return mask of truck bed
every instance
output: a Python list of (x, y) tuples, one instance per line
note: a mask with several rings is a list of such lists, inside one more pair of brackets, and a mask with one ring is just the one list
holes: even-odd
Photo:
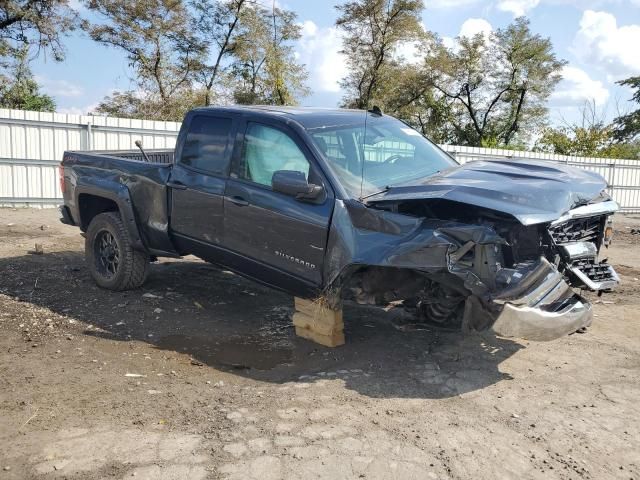
[[(132, 229), (137, 227), (137, 231), (131, 234), (139, 237), (141, 242), (150, 252), (174, 253), (174, 247), (169, 237), (168, 224), (168, 192), (167, 183), (173, 164), (174, 150), (156, 150), (146, 151), (152, 162), (145, 161), (140, 151), (71, 151), (65, 152), (62, 164), (69, 187), (65, 193), (65, 202), (75, 223), (83, 230), (89, 226), (83, 219), (79, 203), (91, 206), (86, 197), (108, 198), (116, 202), (128, 218)], [(100, 208), (99, 204), (91, 208)]]

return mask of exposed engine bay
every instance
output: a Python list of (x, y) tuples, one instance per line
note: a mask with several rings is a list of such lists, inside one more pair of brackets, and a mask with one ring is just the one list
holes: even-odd
[[(355, 203), (345, 205), (345, 212), (363, 241), (349, 244), (377, 245), (376, 251), (386, 252), (377, 242), (387, 243), (386, 257), (369, 258), (375, 249), (361, 252), (366, 260), (351, 262), (332, 285), (342, 298), (373, 305), (398, 305), (421, 321), (447, 328), (470, 330), (483, 330), (493, 327), (499, 334), (541, 340), (551, 339), (586, 326), (591, 323), (591, 307), (573, 288), (607, 293), (618, 284), (618, 277), (606, 259), (599, 259), (600, 252), (610, 244), (612, 235), (611, 215), (617, 208), (616, 203), (603, 196), (601, 201), (573, 209), (552, 222), (524, 225), (511, 215), (481, 207), (439, 199), (419, 199), (379, 202), (366, 207)], [(373, 231), (383, 236), (374, 238)], [(368, 230), (372, 238), (366, 239)]]

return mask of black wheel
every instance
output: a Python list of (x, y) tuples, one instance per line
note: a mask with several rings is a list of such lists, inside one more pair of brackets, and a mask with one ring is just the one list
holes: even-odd
[(118, 291), (139, 288), (144, 282), (148, 273), (149, 263), (149, 258), (148, 254), (133, 249), (128, 233), (118, 213), (114, 212), (105, 212), (94, 217), (87, 230), (85, 244), (85, 257), (92, 276), (100, 287)]

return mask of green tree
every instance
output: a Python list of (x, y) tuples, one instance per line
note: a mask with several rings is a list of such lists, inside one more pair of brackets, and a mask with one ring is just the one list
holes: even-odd
[(41, 50), (50, 51), (55, 60), (60, 61), (64, 59), (64, 50), (62, 42), (62, 36), (79, 25), (78, 15), (69, 5), (68, 0), (1, 0), (0, 5), (0, 55), (10, 56), (17, 55), (25, 45), (35, 48), (37, 53)]
[(253, 8), (250, 0), (194, 0), (192, 4), (194, 12), (194, 28), (198, 37), (198, 41), (206, 52), (206, 58), (198, 70), (197, 75), (204, 87), (205, 93), (204, 105), (210, 105), (214, 98), (213, 92), (229, 67), (228, 59), (232, 57), (236, 49), (236, 38), (242, 26), (241, 20), (244, 12), (247, 8)]
[(0, 75), (0, 108), (5, 108), (38, 111), (55, 111), (56, 106), (54, 100), (49, 96), (39, 92), (39, 87), (29, 67), (28, 58), (29, 50), (27, 46), (23, 46), (16, 53), (15, 57), (8, 67), (6, 73)]
[(160, 119), (175, 119), (181, 110), (174, 107), (182, 104), (181, 99), (191, 96), (194, 74), (201, 66), (204, 52), (193, 31), (190, 13), (182, 0), (89, 0), (87, 5), (90, 10), (100, 18), (101, 22), (85, 26), (92, 39), (100, 43), (120, 49), (126, 53), (129, 63), (135, 73), (134, 79), (137, 89), (104, 100), (99, 110), (115, 110), (119, 106), (124, 106), (123, 101), (129, 99), (133, 102), (132, 107), (139, 104), (133, 100), (141, 97), (153, 107), (153, 111), (149, 112), (149, 118)]
[(294, 12), (277, 8), (267, 9), (258, 5), (246, 9), (241, 19), (242, 28), (236, 40), (235, 57), (233, 76), (236, 83), (233, 96), (237, 103), (250, 104), (296, 105), (299, 99), (309, 94), (306, 84), (308, 73), (305, 66), (297, 62), (292, 44), (301, 37), (301, 29)]
[[(403, 120), (437, 143), (457, 143), (459, 138), (456, 126), (465, 123), (463, 118), (454, 118), (455, 113), (462, 113), (459, 109), (454, 108), (455, 101), (443, 95), (434, 88), (431, 76), (425, 69), (425, 65), (405, 64), (400, 64), (393, 69), (393, 80), (385, 90), (384, 101), (376, 100), (377, 104), (381, 105), (385, 111)], [(435, 38), (431, 37), (428, 42), (436, 42)]]
[(544, 124), (547, 113), (546, 102), (561, 78), (560, 70), (567, 63), (556, 58), (551, 41), (531, 32), (528, 20), (519, 17), (510, 25), (487, 36), (479, 34), (472, 38), (458, 37), (458, 48), (448, 48), (441, 42), (437, 42), (425, 61), (425, 76), (430, 76), (434, 89), (440, 94), (447, 111), (445, 116), (454, 128), (457, 142), (466, 145), (479, 146), (487, 144), (509, 146), (518, 134), (525, 136), (535, 128)]
[(533, 150), (564, 155), (610, 158), (637, 158), (640, 154), (640, 142), (629, 141), (621, 142), (616, 139), (616, 125), (604, 123), (604, 115), (599, 115), (593, 102), (589, 102), (581, 109), (581, 121), (559, 127), (547, 127), (542, 131), (542, 135), (536, 143)]
[(388, 97), (388, 89), (393, 87), (400, 63), (397, 55), (398, 49), (404, 45), (422, 40), (425, 33), (420, 23), (420, 16), (424, 7), (422, 0), (355, 0), (336, 7), (340, 14), (336, 24), (345, 34), (342, 52), (346, 55), (349, 72), (340, 84), (346, 92), (342, 106), (365, 109), (374, 104), (385, 108)]
[(91, 114), (102, 115), (126, 118), (150, 119), (181, 122), (188, 111), (204, 104), (206, 92), (202, 89), (184, 89), (164, 101), (155, 93), (136, 91), (115, 92), (103, 99)]
[[(636, 110), (624, 115), (617, 117), (614, 121), (614, 137), (618, 142), (633, 141), (637, 141), (640, 136), (640, 107), (636, 109)], [(631, 101), (640, 104), (640, 76), (636, 76), (617, 82), (620, 85), (629, 87), (635, 90), (632, 97)]]

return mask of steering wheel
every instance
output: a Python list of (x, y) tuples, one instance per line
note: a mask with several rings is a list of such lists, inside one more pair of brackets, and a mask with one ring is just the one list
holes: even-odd
[(382, 163), (387, 164), (395, 164), (395, 162), (401, 159), (406, 158), (404, 155), (399, 154), (395, 154), (393, 155), (392, 155), (383, 161)]

